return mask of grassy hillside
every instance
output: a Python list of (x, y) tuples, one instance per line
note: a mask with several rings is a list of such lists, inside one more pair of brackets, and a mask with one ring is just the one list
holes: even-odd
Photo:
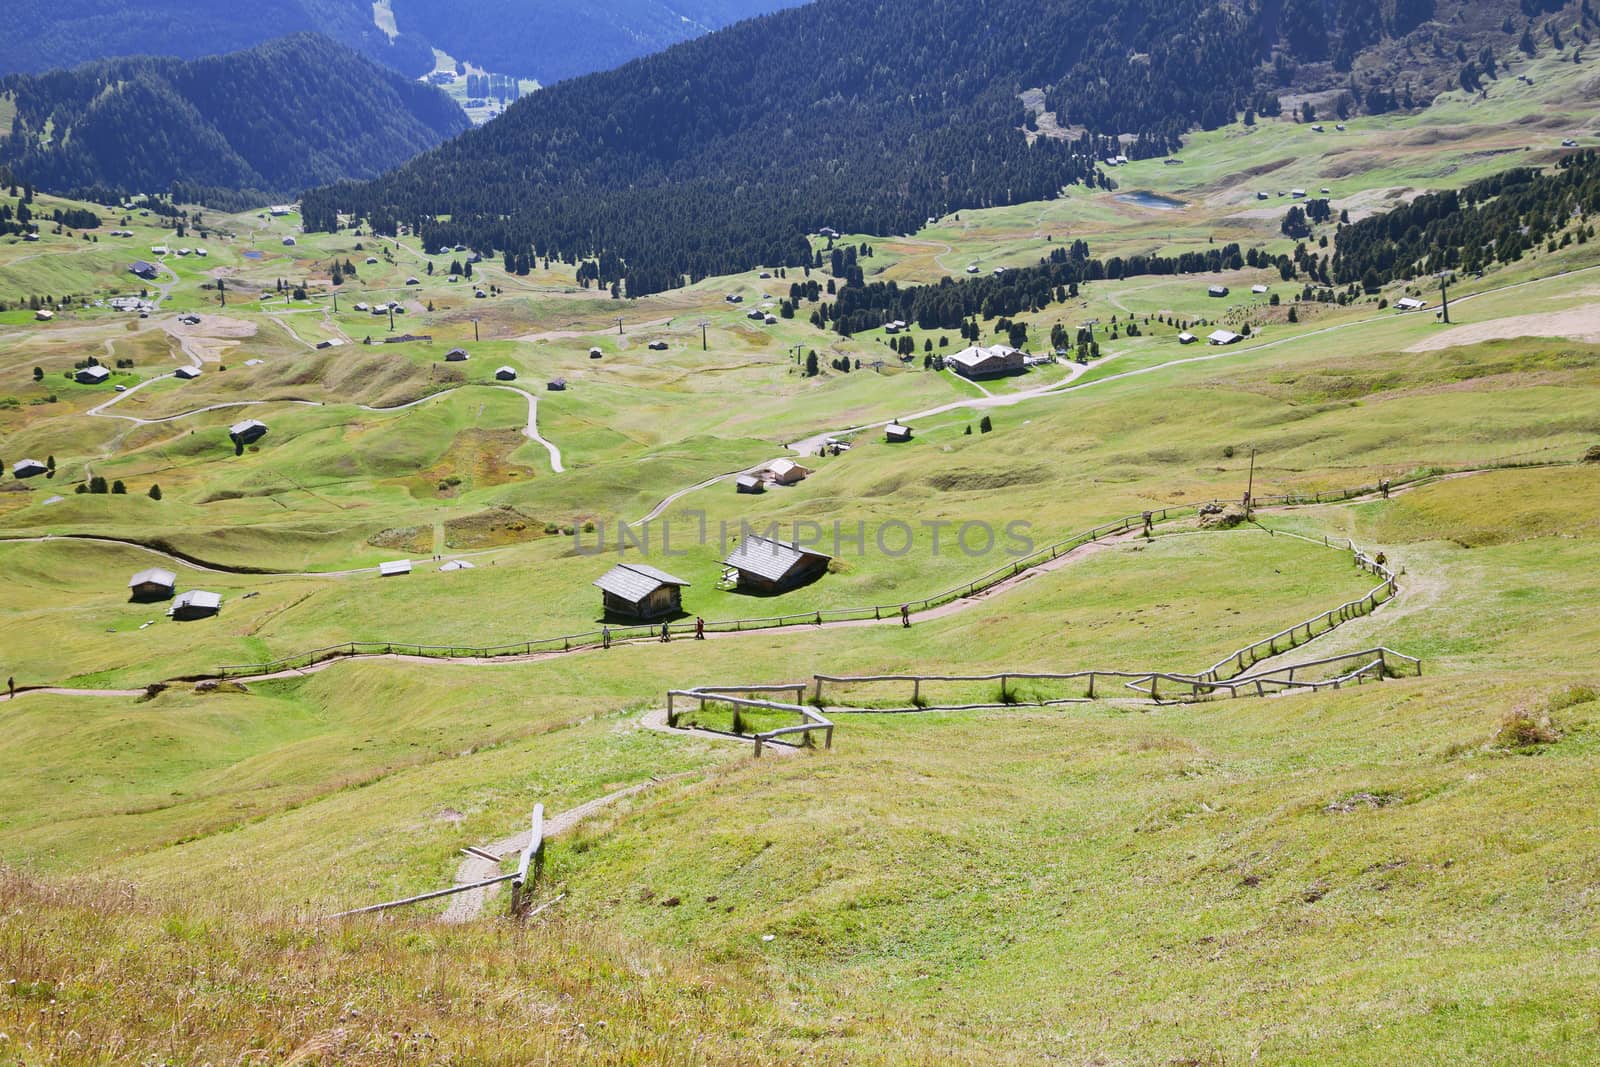
[[(967, 342), (916, 326), (904, 362), (881, 329), (846, 338), (780, 312), (792, 284), (841, 282), (830, 267), (724, 275), (645, 299), (613, 298), (558, 260), (507, 264), (369, 232), (305, 233), (298, 213), (161, 215), (36, 196), (36, 215), (94, 209), (103, 226), (0, 238), (1, 671), (27, 690), (1, 704), (0, 989), (0, 1054), (29, 1064), (140, 1061), (751, 1063), (1592, 1062), (1592, 865), (1600, 543), (1600, 328), (1594, 243), (1575, 240), (1454, 280), (1449, 323), (1392, 308), (1415, 284), (1323, 301), (1261, 269), (1088, 281), (1073, 299), (1015, 315), (1040, 353), (1054, 327), (1092, 329), (1099, 353), (976, 384), (923, 364)], [(1355, 219), (1426, 190), (1558, 157), (1554, 140), (1593, 128), (1583, 65), (1542, 55), (1484, 99), (1454, 93), (1419, 115), (1358, 120), (1319, 136), (1286, 119), (1197, 136), (1178, 164), (1117, 167), (1121, 188), (949, 215), (904, 238), (850, 237), (868, 279), (910, 285), (1033, 262), (1079, 236), (1114, 255), (1195, 251), (1233, 241), (1290, 252), (1277, 185), (1321, 187)], [(215, 685), (175, 679), (355, 639), (467, 646), (592, 630), (602, 616), (593, 580), (622, 558), (687, 578), (685, 611), (713, 621), (879, 604), (888, 622), (755, 630), (486, 662), (381, 655)], [(1102, 675), (1094, 696), (1016, 671), (1201, 671), (1227, 653), (1364, 594), (1378, 580), (1327, 542), (1347, 537), (1397, 570), (1398, 595), (1261, 668), (1385, 647), (1422, 659), (1421, 671), (1283, 696), (1153, 704)], [(828, 685), (833, 747), (752, 758), (749, 741), (661, 728), (669, 688), (810, 681), (814, 674), (1001, 674), (1008, 681), (924, 681), (922, 702), (989, 707), (907, 713), (909, 682)], [(1203, 525), (1189, 512), (897, 625), (896, 607), (1010, 564), (1009, 523), (1039, 545), (1111, 518), (1208, 501), (1334, 491), (1391, 479), (1396, 490), (1346, 502), (1258, 508), (1249, 523)], [(326, 915), (482, 877), (467, 845), (510, 854), (535, 802), (557, 821), (536, 903), (561, 902), (517, 927), (503, 889), (456, 925), (444, 899), (348, 922)], [(844, 538), (828, 574), (776, 597), (720, 589), (721, 531), (744, 523)], [(154, 564), (224, 598), (217, 617), (182, 623), (126, 598), (129, 575)], [(726, 476), (786, 456), (814, 469), (800, 484), (739, 495)], [(1251, 326), (1252, 338), (1230, 347), (1179, 344), (1179, 324)], [(270, 431), (237, 454), (226, 427), (253, 416)], [(1116, 197), (1139, 187), (1185, 202), (1167, 211)], [(91, 355), (114, 373), (100, 386), (68, 380)], [(54, 459), (54, 476), (12, 477), (21, 458)], [(915, 428), (910, 443), (887, 444), (880, 424), (899, 417)], [(981, 523), (1001, 531), (993, 548), (962, 550)], [(619, 520), (651, 546), (613, 551)], [(897, 523), (910, 528), (903, 552), (876, 544)], [(414, 573), (382, 580), (375, 565), (403, 557)], [(732, 727), (716, 705), (682, 720)], [(143, 291), (147, 318), (109, 305)], [(158, 264), (153, 282), (127, 274), (135, 257)], [(982, 341), (1005, 340), (998, 317), (980, 318)], [(76, 492), (100, 477), (128, 492)]]

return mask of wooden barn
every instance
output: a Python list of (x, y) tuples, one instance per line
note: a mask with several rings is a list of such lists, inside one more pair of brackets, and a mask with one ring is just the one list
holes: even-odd
[(133, 575), (128, 584), (132, 601), (145, 601), (169, 599), (175, 594), (176, 576), (173, 572), (160, 568), (148, 568)]
[(222, 599), (219, 593), (200, 590), (189, 590), (177, 596), (167, 611), (168, 616), (176, 620), (189, 620), (213, 616), (219, 612)]
[(831, 559), (830, 555), (791, 544), (752, 534), (745, 537), (724, 560), (724, 581), (731, 583), (740, 591), (764, 594), (781, 593), (811, 582), (825, 572)]
[(605, 615), (638, 620), (651, 620), (675, 615), (681, 612), (681, 590), (690, 583), (653, 567), (639, 563), (620, 563), (592, 583), (602, 590), (602, 602)]
[(263, 422), (251, 419), (232, 424), (229, 431), (229, 436), (236, 444), (247, 445), (263, 437), (267, 432), (267, 425)]

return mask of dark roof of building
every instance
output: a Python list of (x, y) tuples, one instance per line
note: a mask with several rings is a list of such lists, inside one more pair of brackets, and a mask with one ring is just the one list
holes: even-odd
[(775, 582), (791, 571), (795, 564), (807, 557), (831, 559), (827, 554), (752, 534), (744, 538), (723, 561), (725, 565)]
[(632, 603), (641, 601), (663, 586), (687, 587), (690, 583), (648, 565), (636, 563), (620, 563), (592, 583), (604, 591)]

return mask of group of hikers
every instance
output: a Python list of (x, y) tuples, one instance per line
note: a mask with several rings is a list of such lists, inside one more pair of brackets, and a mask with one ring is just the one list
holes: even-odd
[[(705, 628), (705, 622), (702, 617), (696, 616), (694, 622), (694, 640), (704, 640), (706, 635)], [(660, 641), (664, 643), (671, 641), (671, 626), (669, 621), (663, 621), (658, 632)], [(612, 643), (612, 632), (609, 625), (603, 625), (601, 632), (602, 648), (610, 648)], [(909, 605), (901, 604), (899, 614), (902, 626), (907, 628), (911, 625), (909, 615)]]

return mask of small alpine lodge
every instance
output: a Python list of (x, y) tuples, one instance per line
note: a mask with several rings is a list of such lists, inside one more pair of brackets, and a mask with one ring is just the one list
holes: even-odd
[(894, 443), (909, 442), (912, 438), (913, 432), (911, 427), (893, 421), (885, 427), (885, 437), (887, 442)]
[(386, 577), (408, 575), (412, 572), (412, 565), (409, 559), (379, 563), (379, 577)]
[(737, 493), (758, 494), (765, 492), (765, 482), (756, 474), (747, 473), (737, 476), (735, 481)]
[(1397, 311), (1406, 312), (1420, 310), (1426, 308), (1428, 305), (1427, 301), (1410, 297), (1403, 297), (1395, 302), (1394, 306)]
[(458, 362), (465, 361), (469, 358), (469, 354), (463, 348), (455, 348), (446, 353), (445, 362)]
[(495, 379), (501, 381), (513, 381), (517, 379), (517, 373), (516, 369), (510, 366), (501, 366), (495, 370)]
[(832, 557), (827, 554), (752, 534), (745, 537), (723, 561), (725, 569), (722, 580), (740, 591), (761, 594), (775, 594), (788, 591), (813, 581), (825, 572)]
[(25, 479), (47, 473), (48, 469), (47, 464), (32, 458), (25, 458), (14, 463), (12, 469), (14, 477), (18, 479)]
[(168, 599), (175, 594), (176, 576), (173, 572), (160, 568), (148, 568), (137, 573), (129, 580), (130, 598), (135, 601), (146, 601)]
[(1221, 346), (1230, 345), (1242, 340), (1242, 335), (1225, 329), (1219, 329), (1207, 336), (1208, 344)]
[(1230, 292), (1229, 287), (1222, 285), (1212, 285), (1207, 288), (1208, 296), (1212, 298), (1224, 298), (1228, 296)]
[(1181, 345), (1187, 345), (1195, 343), (1198, 339), (1195, 335), (1187, 331), (1183, 331), (1178, 334), (1177, 339)]
[(77, 370), (74, 377), (76, 382), (83, 384), (102, 384), (110, 377), (110, 371), (105, 367), (98, 365), (93, 365)]
[(592, 584), (602, 590), (602, 602), (605, 615), (646, 621), (675, 615), (681, 613), (681, 590), (690, 583), (653, 567), (639, 563), (619, 563)]

